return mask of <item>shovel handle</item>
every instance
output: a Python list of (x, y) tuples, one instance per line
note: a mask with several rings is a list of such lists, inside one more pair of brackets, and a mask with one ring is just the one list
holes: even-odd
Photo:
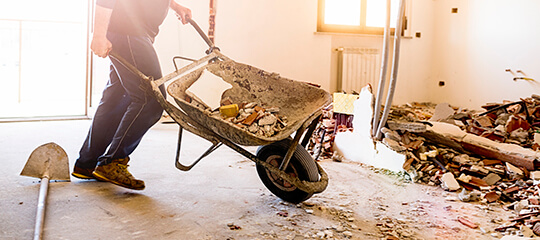
[(39, 193), (37, 209), (36, 220), (34, 235), (34, 240), (40, 240), (42, 239), (43, 231), (43, 225), (45, 217), (45, 213), (46, 201), (48, 192), (49, 178), (44, 176), (41, 180), (40, 190)]

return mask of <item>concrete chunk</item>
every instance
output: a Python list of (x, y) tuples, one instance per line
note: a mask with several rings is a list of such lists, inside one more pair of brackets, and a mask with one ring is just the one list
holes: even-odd
[(406, 131), (414, 133), (420, 133), (425, 132), (427, 128), (426, 124), (417, 122), (402, 122), (392, 121), (388, 121), (387, 123), (389, 128), (392, 130), (397, 131), (397, 130)]
[(448, 189), (450, 191), (455, 191), (461, 188), (459, 184), (452, 173), (449, 172), (442, 175), (441, 180), (442, 183), (444, 188)]
[(447, 119), (455, 113), (454, 109), (447, 103), (440, 103), (435, 107), (435, 111), (433, 115), (430, 119), (430, 121), (439, 121)]
[(492, 185), (496, 183), (501, 180), (501, 178), (498, 174), (492, 173), (489, 174), (485, 177), (483, 179), (487, 184), (491, 186)]

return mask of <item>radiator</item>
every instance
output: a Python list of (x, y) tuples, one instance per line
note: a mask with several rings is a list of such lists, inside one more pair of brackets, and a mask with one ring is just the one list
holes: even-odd
[(348, 93), (358, 92), (365, 86), (369, 84), (376, 90), (380, 76), (381, 53), (380, 49), (374, 48), (346, 48), (342, 47), (337, 49), (338, 55), (337, 82), (336, 87), (338, 92), (342, 91)]

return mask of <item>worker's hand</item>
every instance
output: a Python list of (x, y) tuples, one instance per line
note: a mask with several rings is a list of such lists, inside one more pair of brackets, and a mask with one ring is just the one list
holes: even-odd
[(183, 24), (187, 24), (188, 22), (187, 20), (192, 18), (191, 10), (177, 3), (173, 0), (171, 3), (170, 7), (176, 12), (176, 15), (178, 18)]
[(112, 43), (104, 36), (98, 36), (94, 35), (92, 39), (91, 45), (91, 49), (93, 53), (100, 57), (104, 58), (108, 56), (110, 51), (112, 50)]

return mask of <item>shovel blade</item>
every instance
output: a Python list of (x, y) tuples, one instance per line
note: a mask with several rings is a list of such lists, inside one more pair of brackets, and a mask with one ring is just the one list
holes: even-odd
[(69, 168), (69, 164), (68, 157), (64, 149), (55, 143), (51, 142), (51, 143), (44, 144), (35, 149), (31, 154), (27, 162), (20, 175), (32, 177), (40, 178), (46, 177), (51, 180), (65, 180), (70, 181)]

